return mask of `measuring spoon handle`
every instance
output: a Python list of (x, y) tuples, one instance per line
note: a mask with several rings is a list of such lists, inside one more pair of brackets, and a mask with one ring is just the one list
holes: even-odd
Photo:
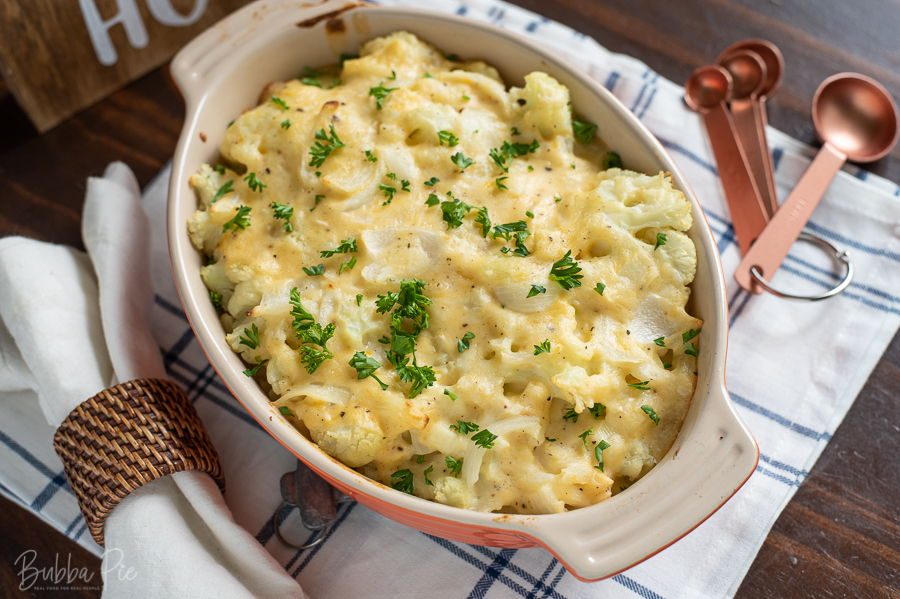
[(769, 163), (769, 155), (764, 126), (761, 117), (759, 102), (756, 98), (746, 98), (738, 100), (732, 100), (730, 106), (736, 132), (746, 156), (748, 166), (757, 186), (761, 202), (767, 216), (771, 217), (775, 211), (771, 207), (773, 203), (772, 197), (774, 190), (771, 186), (771, 171), (767, 174)]
[(750, 271), (751, 266), (756, 266), (763, 278), (770, 281), (807, 222), (835, 176), (847, 159), (846, 155), (827, 142), (826, 142), (785, 202), (770, 221), (751, 249), (745, 254), (734, 275), (740, 286), (753, 293), (762, 293), (763, 289), (753, 281)]
[(760, 201), (758, 189), (748, 170), (745, 156), (737, 140), (731, 117), (723, 102), (704, 113), (704, 119), (717, 165), (724, 192), (731, 214), (735, 232), (742, 255), (746, 255), (751, 245), (762, 232), (767, 222), (767, 215)]

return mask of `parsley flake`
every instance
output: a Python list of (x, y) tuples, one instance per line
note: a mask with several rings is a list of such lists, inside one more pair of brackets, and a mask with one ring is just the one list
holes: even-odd
[(441, 180), (436, 177), (431, 177), (428, 181), (424, 182), (424, 185), (428, 187), (435, 187), (433, 186)]
[(357, 246), (357, 241), (352, 237), (341, 241), (338, 247), (333, 249), (320, 251), (321, 257), (326, 258), (331, 257), (337, 254), (348, 253), (355, 253), (358, 251)]
[(549, 354), (551, 350), (551, 344), (548, 338), (539, 345), (535, 345), (533, 355), (538, 355), (542, 353), (546, 353)]
[(665, 337), (659, 337), (654, 340), (654, 342), (657, 346), (662, 347), (666, 347), (665, 342)]
[(655, 251), (661, 246), (666, 245), (667, 238), (666, 234), (661, 232), (657, 232), (656, 243), (653, 249)]
[(470, 432), (474, 432), (480, 429), (479, 425), (473, 422), (468, 422), (457, 420), (457, 424), (448, 426), (452, 430), (464, 435), (468, 435)]
[(650, 381), (645, 381), (629, 384), (628, 386), (639, 390), (646, 391), (650, 390), (650, 386), (647, 386)]
[(222, 310), (223, 306), (223, 297), (221, 293), (215, 290), (210, 290), (209, 293), (211, 302), (216, 310)]
[(438, 196), (434, 193), (430, 193), (425, 203), (427, 206), (432, 207), (437, 205), (441, 202)]
[(552, 443), (557, 441), (557, 439), (556, 438), (552, 439), (548, 437), (545, 436), (545, 441)]
[(526, 298), (530, 298), (535, 296), (539, 294), (546, 293), (546, 288), (540, 285), (532, 284), (531, 288), (526, 297)]
[(430, 465), (427, 469), (423, 471), (423, 475), (425, 479), (425, 484), (428, 486), (434, 486), (434, 483), (428, 478), (428, 474), (430, 474), (434, 469), (433, 465)]
[(508, 190), (508, 187), (502, 182), (509, 178), (508, 176), (505, 176), (495, 179), (495, 183), (498, 189), (501, 190)]
[(386, 185), (382, 184), (379, 184), (379, 188), (387, 199), (387, 200), (383, 202), (383, 206), (389, 205), (392, 201), (394, 196), (397, 191), (396, 187)]
[(463, 464), (463, 457), (457, 460), (450, 456), (445, 456), (445, 462), (450, 473), (452, 475), (457, 478), (459, 477)]
[(698, 356), (697, 350), (695, 345), (690, 343), (691, 339), (692, 340), (700, 334), (700, 330), (691, 329), (682, 335), (683, 344), (686, 345), (685, 354), (690, 355), (694, 357)]
[(461, 151), (451, 156), (451, 161), (464, 172), (466, 168), (472, 165), (475, 161), (466, 157)]
[(448, 396), (451, 400), (451, 401), (455, 401), (459, 397), (448, 389), (444, 389), (444, 390), (443, 394)]
[(606, 411), (605, 405), (595, 402), (594, 406), (587, 408), (589, 413), (596, 419), (599, 419), (601, 414)]
[(340, 264), (338, 274), (342, 274), (345, 270), (352, 270), (355, 266), (357, 262), (357, 258), (354, 256), (348, 262)]
[(237, 210), (237, 214), (230, 220), (223, 225), (222, 233), (223, 233), (229, 230), (243, 230), (250, 226), (251, 222), (249, 216), (251, 211), (251, 207), (241, 205)]
[(408, 494), (413, 494), (413, 474), (408, 468), (394, 472), (391, 476), (391, 487), (396, 490), (404, 492)]
[(563, 289), (568, 290), (574, 287), (580, 287), (583, 275), (578, 274), (582, 270), (574, 259), (571, 258), (571, 250), (568, 250), (564, 257), (554, 263), (549, 274), (549, 278), (557, 282)]
[(261, 182), (258, 178), (255, 172), (250, 172), (243, 180), (247, 182), (249, 187), (253, 191), (261, 192), (263, 188), (267, 188), (267, 185)]
[(309, 267), (302, 267), (302, 270), (309, 276), (320, 276), (324, 274), (324, 264), (318, 264), (320, 265)]
[(461, 339), (458, 339), (458, 352), (462, 353), (470, 348), (470, 340), (474, 339), (475, 337), (474, 333), (470, 332), (466, 332)]
[(492, 225), (487, 208), (483, 206), (477, 209), (477, 214), (475, 218), (475, 222), (481, 225), (481, 231), (482, 237), (487, 237)]
[(537, 140), (533, 140), (530, 144), (504, 142), (499, 149), (495, 148), (490, 150), (489, 155), (494, 162), (496, 166), (507, 174), (514, 158), (535, 152), (539, 147)]
[(250, 329), (244, 328), (243, 332), (244, 334), (239, 339), (239, 343), (251, 349), (256, 349), (259, 345), (259, 332), (256, 325), (252, 324)]
[(314, 199), (314, 205), (310, 210), (310, 212), (314, 210), (325, 197), (325, 195), (316, 195)]
[(284, 100), (278, 97), (270, 96), (270, 101), (280, 107), (284, 111), (289, 110), (289, 107)]
[(369, 162), (377, 162), (378, 158), (369, 150), (365, 150), (365, 154)]
[(252, 377), (256, 375), (261, 368), (268, 363), (269, 359), (262, 360), (260, 356), (257, 356), (256, 359), (257, 365), (251, 369), (247, 369), (243, 371), (243, 374), (248, 377)]
[(285, 129), (289, 129), (291, 125), (291, 123), (290, 119), (285, 119), (280, 125), (281, 128)]
[(488, 429), (484, 429), (471, 437), (472, 441), (478, 446), (488, 449), (492, 448), (494, 443), (493, 443), (499, 436), (492, 434)]
[(439, 145), (443, 145), (445, 141), (449, 147), (454, 147), (458, 145), (459, 141), (457, 137), (453, 133), (448, 131), (442, 130), (437, 133)]
[(512, 127), (511, 130), (511, 134), (512, 136), (516, 136), (520, 135), (520, 134), (519, 130), (515, 127)]
[(348, 364), (358, 372), (357, 380), (361, 380), (370, 377), (377, 381), (383, 390), (387, 389), (388, 385), (375, 376), (374, 372), (383, 366), (379, 362), (363, 353), (358, 351), (353, 355)]
[(607, 170), (611, 168), (621, 168), (623, 165), (621, 158), (618, 153), (612, 152), (606, 153), (606, 155), (602, 163), (603, 169)]
[(457, 228), (462, 225), (463, 219), (473, 207), (470, 205), (458, 199), (453, 199), (453, 201), (445, 201), (441, 202), (442, 218), (447, 224), (447, 230)]
[(356, 297), (356, 302), (357, 306), (361, 306), (362, 300), (364, 299), (362, 294), (357, 294)]
[(311, 160), (309, 166), (320, 168), (333, 151), (345, 146), (336, 133), (335, 129), (333, 124), (329, 124), (330, 135), (326, 133), (324, 127), (315, 133), (316, 142), (310, 149)]
[(601, 440), (599, 444), (595, 448), (594, 453), (596, 458), (598, 462), (598, 466), (594, 467), (602, 472), (604, 471), (604, 465), (602, 455), (602, 451), (609, 448), (610, 444), (604, 440)]
[(595, 287), (594, 290), (602, 296), (606, 286), (604, 283), (598, 282)]
[[(296, 287), (290, 291), (291, 316), (293, 316), (292, 326), (296, 335), (303, 343), (300, 348), (301, 361), (305, 364), (305, 368), (309, 374), (313, 374), (326, 359), (334, 358), (333, 353), (326, 348), (327, 341), (333, 337), (336, 329), (334, 324), (330, 323), (324, 328), (314, 320), (313, 316), (303, 308), (299, 292)], [(311, 345), (318, 345), (322, 349), (316, 349)]]
[(229, 180), (219, 188), (214, 196), (210, 201), (210, 205), (215, 204), (219, 200), (226, 194), (234, 191), (233, 186), (234, 180)]
[(534, 213), (531, 211), (526, 211), (526, 216), (529, 218), (533, 219), (534, 217)]
[(660, 419), (652, 407), (648, 405), (642, 405), (640, 409), (648, 415), (648, 416), (658, 427)]
[(572, 419), (573, 423), (577, 423), (579, 415), (573, 408), (568, 408), (564, 414), (563, 417), (564, 420)]
[(279, 406), (279, 411), (282, 415), (289, 416), (294, 416), (293, 412), (291, 411), (289, 407), (285, 406)]
[(384, 101), (387, 96), (390, 92), (394, 91), (399, 88), (388, 88), (381, 85), (375, 87), (370, 87), (368, 95), (375, 98), (377, 110), (382, 110)]
[(593, 434), (593, 428), (589, 428), (589, 429), (583, 432), (583, 433), (577, 436), (581, 439), (582, 439), (584, 446), (586, 450), (589, 450), (588, 442), (587, 437), (592, 434)]
[(582, 120), (577, 116), (573, 114), (572, 121), (573, 131), (576, 138), (581, 144), (589, 144), (592, 140), (597, 129), (597, 126), (587, 121)]
[(286, 232), (292, 232), (293, 230), (290, 220), (293, 216), (293, 207), (275, 202), (274, 200), (270, 206), (273, 210), (275, 218), (285, 220), (283, 227)]

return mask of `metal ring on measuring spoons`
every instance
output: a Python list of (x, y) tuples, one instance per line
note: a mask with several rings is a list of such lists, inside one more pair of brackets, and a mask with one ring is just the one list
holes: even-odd
[(281, 534), (279, 526), (283, 509), (289, 505), (283, 500), (275, 513), (274, 520), (274, 529), (276, 536), (281, 543), (286, 546), (300, 551), (311, 548), (321, 543), (325, 538), (331, 527), (331, 523), (316, 531), (311, 541), (303, 545), (296, 545), (286, 540)]
[(854, 271), (848, 252), (839, 250), (828, 242), (816, 236), (802, 231), (797, 239), (817, 244), (832, 252), (832, 257), (844, 264), (846, 271), (842, 280), (837, 286), (821, 294), (813, 296), (803, 296), (784, 293), (772, 288), (762, 276), (756, 265), (750, 268), (750, 274), (757, 284), (770, 293), (782, 298), (815, 301), (826, 299), (835, 296), (844, 290), (851, 283)]

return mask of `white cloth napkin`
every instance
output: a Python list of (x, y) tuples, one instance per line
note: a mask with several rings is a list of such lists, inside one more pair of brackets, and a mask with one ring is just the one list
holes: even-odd
[[(148, 327), (154, 297), (149, 268), (150, 227), (133, 174), (123, 163), (113, 163), (102, 178), (89, 178), (84, 213), (83, 239), (89, 254), (74, 249), (16, 237), (0, 239), (0, 391), (3, 411), (28, 412), (30, 419), (3, 417), (4, 428), (39, 429), (46, 450), (48, 438), (75, 407), (107, 386), (137, 378), (166, 376), (159, 348)], [(299, 587), (243, 528), (235, 524), (216, 484), (205, 473), (183, 472), (152, 482), (131, 495), (113, 510), (104, 528), (106, 550), (103, 555), (104, 595), (111, 597), (248, 597), (305, 597)], [(23, 577), (23, 586), (36, 591), (54, 579)], [(21, 499), (16, 479), (3, 481), (8, 490)], [(55, 475), (53, 495), (59, 486), (71, 490), (61, 477)], [(45, 457), (54, 471), (60, 470), (59, 460)]]
[[(284, 547), (274, 537), (273, 514), (280, 501), (279, 476), (295, 467), (296, 460), (261, 429), (228, 392), (206, 360), (185, 319), (172, 280), (166, 247), (164, 216), (168, 169), (145, 190), (143, 200), (151, 225), (150, 261), (153, 280), (152, 332), (168, 375), (187, 390), (219, 451), (228, 481), (227, 503), (235, 522), (250, 532), (282, 568), (316, 599), (355, 597), (509, 597), (690, 599), (732, 597), (773, 523), (828, 442), (900, 324), (900, 203), (898, 186), (849, 165), (836, 179), (806, 229), (851, 252), (857, 274), (852, 285), (840, 296), (823, 302), (803, 303), (746, 294), (730, 278), (740, 258), (708, 140), (698, 117), (683, 105), (681, 87), (660, 77), (639, 61), (607, 51), (590, 38), (526, 11), (495, 0), (433, 0), (427, 7), (489, 21), (532, 38), (562, 54), (616, 94), (656, 134), (685, 173), (704, 208), (717, 242), (729, 282), (730, 330), (727, 382), (737, 407), (760, 443), (761, 457), (758, 470), (736, 496), (706, 522), (677, 543), (634, 568), (600, 583), (580, 583), (543, 549), (501, 549), (470, 546), (425, 535), (388, 520), (355, 503), (341, 508), (337, 522), (321, 545), (301, 553)], [(21, 375), (8, 390), (5, 375), (0, 376), (0, 490), (99, 555), (99, 548), (90, 540), (49, 443), (53, 433), (36, 408), (33, 378)], [(819, 291), (835, 283), (831, 264), (815, 249), (798, 243), (773, 281), (787, 290)], [(810, 161), (812, 150), (771, 129), (780, 198), (784, 199)], [(169, 537), (161, 529), (153, 551), (169, 541), (185, 544), (176, 564), (168, 562), (173, 574), (203, 587), (210, 572), (195, 569), (192, 555), (210, 546), (204, 540), (189, 546), (190, 534)], [(310, 538), (294, 510), (285, 512), (284, 533), (299, 543)], [(125, 557), (152, 573), (158, 552)], [(95, 343), (96, 330), (72, 331), (68, 343)], [(16, 369), (16, 357), (5, 354), (0, 373)], [(250, 590), (249, 579), (267, 569), (233, 575)], [(206, 505), (229, 524), (225, 507)], [(173, 517), (158, 515), (156, 522), (190, 524)], [(381, 0), (382, 4), (415, 5), (414, 0)], [(210, 531), (221, 524), (203, 511)], [(223, 560), (221, 575), (237, 565)], [(143, 526), (129, 515), (132, 529)]]

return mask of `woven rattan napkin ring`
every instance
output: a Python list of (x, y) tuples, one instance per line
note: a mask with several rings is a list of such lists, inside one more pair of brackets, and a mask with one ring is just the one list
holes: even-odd
[(160, 379), (137, 379), (108, 388), (82, 403), (61, 424), (54, 437), (54, 446), (64, 465), (65, 472), (93, 537), (100, 545), (104, 545), (103, 526), (110, 512), (129, 494), (147, 483), (175, 472), (193, 470), (209, 473), (224, 494), (225, 482), (218, 456), (195, 409), (183, 391), (176, 384)]

